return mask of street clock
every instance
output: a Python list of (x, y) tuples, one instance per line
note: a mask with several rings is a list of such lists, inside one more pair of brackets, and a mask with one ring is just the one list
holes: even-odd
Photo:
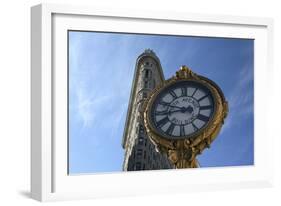
[(147, 99), (144, 105), (144, 109), (143, 116), (146, 130), (149, 137), (161, 153), (165, 153), (176, 168), (181, 168), (198, 167), (198, 163), (196, 159), (196, 155), (200, 154), (205, 148), (210, 146), (211, 142), (215, 139), (219, 132), (228, 113), (228, 105), (220, 88), (214, 82), (207, 78), (196, 74), (187, 67), (182, 66), (175, 76), (167, 80), (153, 91)]

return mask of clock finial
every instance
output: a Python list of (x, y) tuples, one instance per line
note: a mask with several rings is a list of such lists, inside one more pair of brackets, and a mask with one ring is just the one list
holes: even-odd
[(176, 77), (179, 79), (186, 79), (195, 78), (196, 76), (197, 75), (193, 72), (192, 71), (190, 68), (185, 65), (182, 65), (180, 68), (180, 70), (176, 72)]
[(182, 65), (180, 68), (180, 70), (185, 71), (191, 70), (185, 65)]

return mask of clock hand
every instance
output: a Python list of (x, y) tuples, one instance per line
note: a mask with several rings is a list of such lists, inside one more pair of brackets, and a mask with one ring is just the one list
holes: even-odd
[(181, 112), (181, 110), (171, 110), (170, 109), (169, 114), (176, 112)]
[(192, 106), (191, 108), (190, 104), (187, 108), (185, 107), (171, 106), (171, 105), (169, 106), (173, 108), (177, 108), (180, 110), (174, 110), (170, 111), (172, 110), (168, 111), (171, 113), (181, 111), (182, 113), (189, 112), (187, 113), (192, 113), (194, 110)]
[(191, 111), (188, 111), (190, 108), (187, 108), (183, 107), (177, 110), (170, 110), (169, 113), (170, 114), (175, 112), (179, 112), (184, 113), (187, 111), (190, 113), (194, 110), (191, 108)]
[(189, 112), (187, 113), (192, 113), (193, 112), (193, 108), (191, 106), (187, 106), (189, 107), (185, 108), (185, 111)]
[(190, 106), (186, 108), (185, 107), (171, 106), (169, 107), (177, 108), (180, 110), (173, 110), (171, 111), (170, 109), (170, 112), (178, 111), (182, 111), (180, 112), (185, 113), (187, 110), (190, 114), (193, 110), (194, 109)]
[(178, 108), (178, 109), (182, 109), (184, 107), (181, 107), (169, 105), (169, 107)]

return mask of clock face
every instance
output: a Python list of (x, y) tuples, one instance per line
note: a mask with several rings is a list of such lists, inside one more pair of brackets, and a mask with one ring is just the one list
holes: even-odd
[(185, 81), (177, 82), (167, 87), (159, 93), (153, 102), (151, 107), (150, 118), (153, 126), (160, 135), (169, 139), (178, 139), (187, 138), (192, 136), (196, 133), (202, 131), (211, 119), (213, 115), (214, 111), (214, 99), (212, 94), (209, 88), (197, 82), (191, 81)]

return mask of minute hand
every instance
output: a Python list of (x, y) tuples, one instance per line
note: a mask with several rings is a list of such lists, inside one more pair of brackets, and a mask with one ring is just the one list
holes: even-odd
[(177, 112), (182, 112), (182, 110), (171, 110), (170, 109), (169, 114)]
[(185, 107), (181, 107), (169, 105), (169, 107), (170, 107), (181, 109)]

